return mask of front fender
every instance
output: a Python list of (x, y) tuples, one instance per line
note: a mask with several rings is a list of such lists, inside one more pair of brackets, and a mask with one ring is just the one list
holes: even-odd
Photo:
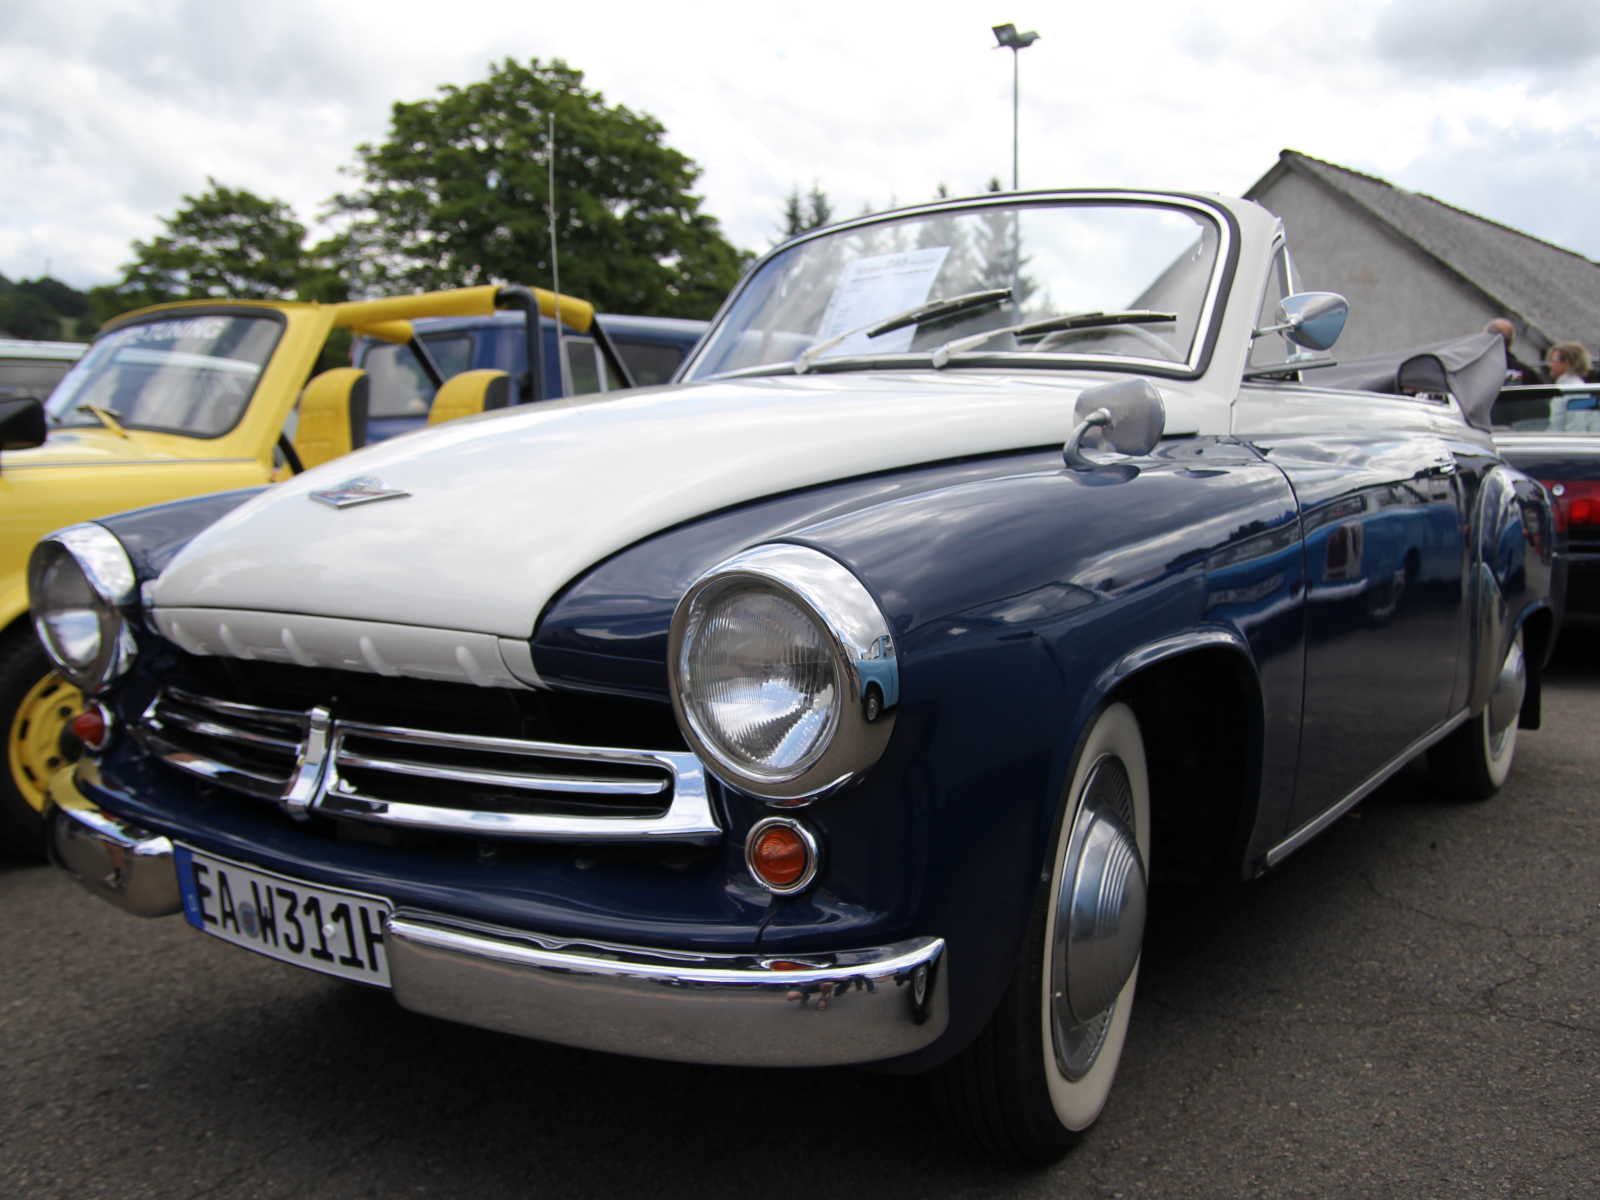
[[(762, 937), (765, 953), (798, 953), (822, 946), (847, 912), (873, 913), (889, 928), (937, 929), (951, 947), (951, 1029), (929, 1056), (964, 1045), (987, 1020), (1009, 979), (1023, 942), (1065, 786), (1086, 721), (1118, 686), (1168, 655), (1226, 646), (1243, 656), (1291, 731), (1299, 726), (1303, 576), (1296, 504), (1282, 474), (1243, 446), (1206, 440), (1166, 447), (1149, 465), (1092, 472), (1059, 470), (988, 480), (891, 502), (791, 533), (782, 539), (812, 546), (841, 560), (874, 592), (895, 633), (903, 697), (890, 750), (861, 787), (811, 810), (830, 852), (829, 892), (776, 910)], [(1275, 772), (1260, 794), (1292, 794), (1293, 737), (1275, 740), (1252, 778)]]
[(1554, 521), (1548, 497), (1540, 484), (1511, 467), (1501, 466), (1489, 471), (1480, 487), (1473, 525), (1473, 614), (1474, 625), (1472, 674), (1467, 706), (1476, 714), (1487, 703), (1496, 678), (1513, 641), (1531, 614), (1555, 605)]

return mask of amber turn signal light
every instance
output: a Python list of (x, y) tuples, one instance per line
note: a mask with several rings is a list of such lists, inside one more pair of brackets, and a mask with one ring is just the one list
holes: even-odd
[(818, 864), (818, 845), (813, 834), (797, 821), (785, 818), (770, 818), (759, 822), (752, 828), (746, 842), (746, 860), (751, 873), (764, 888), (776, 894), (789, 894), (803, 890), (816, 875)]
[(68, 726), (73, 735), (79, 739), (90, 752), (98, 753), (104, 749), (110, 740), (111, 730), (111, 722), (109, 716), (98, 703), (91, 702), (85, 709), (72, 718)]

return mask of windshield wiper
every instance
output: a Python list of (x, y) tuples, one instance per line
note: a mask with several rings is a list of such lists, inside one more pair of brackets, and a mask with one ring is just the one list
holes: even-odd
[(817, 359), (852, 336), (863, 333), (872, 338), (915, 324), (923, 323), (1001, 302), (1012, 297), (1012, 288), (1004, 287), (969, 293), (954, 297), (930, 302), (910, 308), (881, 321), (875, 321), (847, 331), (810, 347), (794, 360), (793, 369), (795, 374), (806, 374)]
[(947, 342), (938, 348), (932, 356), (932, 366), (937, 369), (945, 367), (953, 356), (974, 348), (995, 337), (1010, 334), (1024, 337), (1060, 331), (1125, 325), (1176, 322), (1177, 314), (1142, 310), (1130, 310), (1119, 312), (1094, 311), (1071, 313), (972, 335)]
[(74, 407), (74, 412), (88, 412), (99, 420), (107, 429), (123, 438), (128, 438), (129, 435), (122, 425), (105, 409), (98, 405), (90, 403), (81, 403)]

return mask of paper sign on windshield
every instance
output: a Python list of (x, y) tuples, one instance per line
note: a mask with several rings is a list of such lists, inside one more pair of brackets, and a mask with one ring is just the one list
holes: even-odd
[[(856, 259), (845, 267), (815, 336), (819, 342), (924, 303), (950, 249), (946, 246)], [(826, 353), (825, 357), (865, 354), (901, 353), (909, 350), (917, 328), (910, 326), (871, 339), (864, 332), (851, 336)]]

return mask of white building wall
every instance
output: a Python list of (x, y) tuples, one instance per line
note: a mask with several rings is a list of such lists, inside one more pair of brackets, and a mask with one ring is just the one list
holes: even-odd
[[(1352, 358), (1436, 342), (1481, 331), (1491, 318), (1509, 315), (1496, 310), (1482, 294), (1446, 271), (1431, 258), (1397, 236), (1343, 196), (1295, 171), (1289, 171), (1253, 198), (1284, 221), (1291, 253), (1305, 289), (1342, 293), (1350, 303), (1349, 322), (1334, 351), (1337, 357)], [(1539, 350), (1519, 336), (1513, 350), (1526, 362), (1537, 364), (1543, 359)]]

